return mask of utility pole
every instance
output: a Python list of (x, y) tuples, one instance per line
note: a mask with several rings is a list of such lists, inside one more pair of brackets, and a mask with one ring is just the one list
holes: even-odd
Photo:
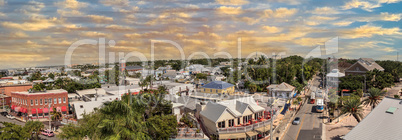
[(49, 130), (51, 130), (51, 111), (50, 110), (51, 104), (49, 103), (48, 107), (49, 105), (49, 113), (48, 111), (49, 115)]

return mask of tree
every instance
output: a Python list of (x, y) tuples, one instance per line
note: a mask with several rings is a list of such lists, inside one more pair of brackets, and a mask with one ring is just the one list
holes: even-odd
[(3, 139), (8, 139), (6, 140), (14, 139), (19, 140), (23, 139), (27, 139), (29, 138), (29, 134), (28, 132), (24, 130), (24, 128), (20, 126), (13, 123), (7, 122), (0, 122), (0, 123), (4, 126), (0, 127), (0, 138)]
[(48, 77), (52, 79), (54, 79), (55, 75), (53, 73), (49, 73), (51, 74), (48, 74)]
[(57, 108), (53, 108), (53, 111), (50, 112), (52, 121), (56, 123), (60, 121), (62, 119), (62, 115), (60, 111), (59, 113), (56, 109)]
[(369, 105), (372, 106), (373, 110), (375, 107), (379, 102), (380, 99), (381, 101), (381, 96), (385, 93), (379, 89), (375, 88), (371, 88), (370, 90), (369, 88), (368, 95), (369, 97), (367, 99), (363, 100), (363, 104), (365, 105)]
[(363, 117), (363, 112), (362, 103), (360, 101), (359, 97), (353, 96), (352, 97), (348, 97), (347, 99), (343, 101), (344, 104), (342, 108), (341, 109), (341, 114), (346, 114), (351, 115), (355, 118), (357, 122), (360, 122)]
[(401, 97), (398, 95), (394, 95), (394, 98), (399, 99)]
[[(171, 110), (172, 104), (164, 99), (164, 94), (160, 93), (155, 90), (149, 90), (153, 92), (148, 92), (138, 95), (124, 95), (121, 101), (106, 102), (101, 108), (96, 111), (89, 114), (84, 114), (78, 125), (67, 125), (62, 128), (62, 132), (58, 136), (63, 139), (81, 139), (87, 136), (91, 139), (121, 139), (125, 140), (134, 139), (168, 139), (173, 133), (173, 135), (177, 133), (176, 127), (177, 127), (176, 117), (171, 114)], [(132, 104), (128, 104), (131, 97), (133, 101)]]
[[(42, 129), (44, 129), (44, 124), (42, 122), (36, 121), (28, 121), (25, 125), (24, 129), (29, 133), (30, 133), (31, 137), (31, 138), (38, 139), (39, 139), (39, 135)], [(35, 135), (35, 137), (32, 136)]]

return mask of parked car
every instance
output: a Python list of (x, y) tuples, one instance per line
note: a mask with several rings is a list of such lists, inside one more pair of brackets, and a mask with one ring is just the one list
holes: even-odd
[(41, 134), (48, 137), (53, 137), (54, 135), (53, 131), (49, 130), (43, 130), (42, 129)]
[(297, 117), (293, 120), (292, 124), (295, 125), (301, 124), (300, 123), (300, 119), (301, 118)]
[(1, 112), (2, 117), (3, 116), (7, 116), (9, 114), (6, 112)]
[(10, 119), (15, 119), (15, 117), (9, 114), (5, 116)]

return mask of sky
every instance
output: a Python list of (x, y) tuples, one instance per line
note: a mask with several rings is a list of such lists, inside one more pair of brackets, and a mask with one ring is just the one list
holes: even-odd
[[(154, 59), (181, 59), (182, 53), (185, 59), (209, 57), (207, 58), (226, 57), (242, 57), (255, 56), (256, 52), (270, 56), (274, 54), (307, 56), (312, 51), (325, 46), (329, 40), (336, 40), (337, 52), (330, 55), (340, 58), (356, 58), (367, 57), (379, 60), (396, 60), (397, 51), (401, 51), (402, 41), (401, 21), (402, 13), (402, 0), (370, 0), (366, 1), (358, 0), (149, 0), (143, 1), (121, 0), (61, 0), (57, 1), (41, 0), (0, 0), (0, 69), (28, 67), (65, 64), (65, 58), (74, 43), (91, 40), (96, 41), (93, 45), (88, 44), (79, 46), (73, 51), (71, 63), (76, 64), (93, 63), (99, 61), (99, 46), (106, 45), (104, 62), (112, 62), (118, 59), (118, 55), (128, 57), (129, 52), (133, 56), (128, 60), (140, 60), (136, 57), (151, 58), (151, 47), (154, 43)], [(160, 40), (167, 40), (171, 43), (164, 43)]]

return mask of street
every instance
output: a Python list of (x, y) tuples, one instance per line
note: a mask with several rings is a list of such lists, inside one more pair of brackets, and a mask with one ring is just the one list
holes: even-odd
[[(9, 122), (14, 123), (18, 125), (24, 126), (26, 124), (24, 123), (14, 119), (12, 120), (8, 118), (7, 118), (4, 116), (0, 115), (0, 122)], [(41, 135), (40, 136), (41, 139), (50, 140), (58, 140), (58, 138), (54, 137), (48, 137)]]
[[(317, 113), (315, 110), (315, 104), (312, 104), (308, 103), (303, 106), (295, 116), (300, 118), (300, 124), (296, 125), (291, 124), (283, 137), (283, 140), (304, 140), (317, 139), (321, 139), (322, 131), (322, 125), (323, 125), (321, 120), (322, 118), (322, 113)], [(310, 92), (307, 93), (307, 95), (310, 95), (311, 91), (315, 91), (317, 90), (320, 83), (319, 81), (320, 81), (318, 76), (314, 76), (314, 79), (311, 88)]]

